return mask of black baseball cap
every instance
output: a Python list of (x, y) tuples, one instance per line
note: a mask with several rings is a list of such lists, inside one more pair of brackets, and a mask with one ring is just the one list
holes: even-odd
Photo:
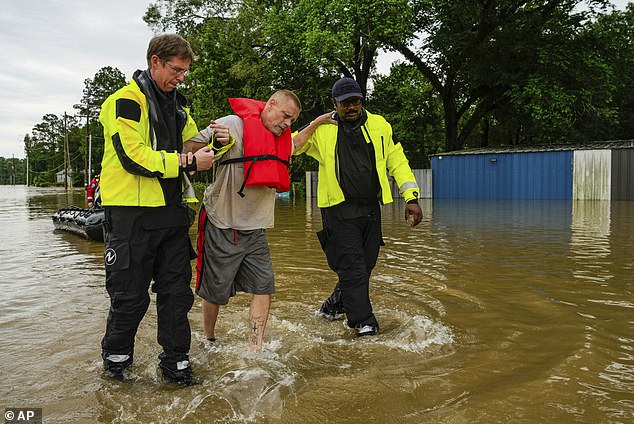
[(362, 93), (361, 89), (358, 83), (352, 78), (344, 77), (335, 82), (332, 88), (332, 97), (338, 101), (342, 101), (349, 98), (354, 97), (364, 97)]

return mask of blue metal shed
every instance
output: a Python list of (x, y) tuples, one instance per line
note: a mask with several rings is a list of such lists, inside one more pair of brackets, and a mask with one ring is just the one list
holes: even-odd
[[(474, 149), (431, 155), (433, 197), (440, 199), (518, 199), (534, 200), (610, 199), (610, 186), (617, 180), (612, 177), (611, 156), (622, 157), (622, 149), (634, 151), (634, 141), (624, 141), (595, 143), (580, 146), (566, 145), (528, 146)], [(627, 180), (630, 176), (619, 176)]]

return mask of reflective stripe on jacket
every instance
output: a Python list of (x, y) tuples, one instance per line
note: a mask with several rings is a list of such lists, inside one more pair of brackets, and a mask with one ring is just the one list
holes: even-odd
[[(150, 133), (150, 124), (147, 99), (133, 78), (129, 84), (115, 92), (103, 103), (99, 118), (104, 128), (104, 151), (100, 181), (102, 202), (103, 206), (144, 206), (148, 207), (165, 206), (166, 201), (158, 178), (177, 178), (181, 169), (177, 152), (153, 149)], [(183, 142), (197, 134), (198, 130), (187, 108), (183, 108), (187, 115), (187, 121), (182, 131)]]
[[(377, 172), (381, 191), (379, 199), (384, 205), (393, 201), (388, 179), (388, 175), (394, 176), (401, 195), (407, 201), (418, 198), (419, 189), (401, 145), (393, 142), (391, 125), (381, 116), (366, 111), (368, 119), (362, 127), (362, 131), (366, 142), (372, 142), (374, 148)], [(320, 208), (333, 206), (345, 200), (338, 178), (338, 159), (336, 155), (336, 148), (338, 125), (323, 124), (316, 128), (313, 134), (301, 148), (296, 150), (294, 154), (306, 153), (316, 159), (319, 163), (318, 186), (318, 204)]]

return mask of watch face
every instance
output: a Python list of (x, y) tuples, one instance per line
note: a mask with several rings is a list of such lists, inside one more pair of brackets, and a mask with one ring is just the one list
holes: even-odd
[(417, 200), (419, 196), (419, 193), (416, 191), (414, 191), (413, 194), (416, 198)]

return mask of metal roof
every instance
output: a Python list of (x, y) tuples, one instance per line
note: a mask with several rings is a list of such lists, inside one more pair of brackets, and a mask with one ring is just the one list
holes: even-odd
[(597, 141), (585, 144), (559, 144), (545, 145), (547, 144), (535, 145), (505, 146), (499, 146), (487, 148), (481, 148), (467, 149), (440, 153), (429, 155), (430, 157), (439, 156), (462, 155), (492, 154), (509, 153), (543, 152), (554, 151), (594, 150), (609, 149), (621, 149), (634, 148), (634, 140), (610, 140), (606, 141)]

